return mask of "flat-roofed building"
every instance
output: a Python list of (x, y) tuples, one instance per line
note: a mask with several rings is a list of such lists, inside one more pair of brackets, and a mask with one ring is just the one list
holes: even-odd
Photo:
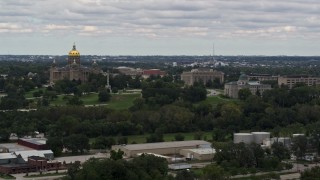
[(186, 157), (188, 159), (193, 160), (191, 159), (204, 160), (212, 160), (216, 152), (214, 148), (197, 148), (195, 149), (184, 149), (180, 150), (180, 155), (182, 155)]
[(46, 145), (46, 143), (47, 139), (45, 138), (20, 138), (17, 143), (20, 145), (26, 146), (27, 147), (38, 150), (44, 150), (48, 149)]
[(218, 79), (222, 85), (223, 82), (224, 84), (224, 73), (220, 71), (212, 70), (214, 69), (194, 69), (190, 71), (192, 72), (183, 72), (181, 75), (181, 80), (183, 80), (184, 81), (186, 85), (192, 85), (196, 82), (202, 82), (205, 84), (209, 81), (211, 80), (212, 82), (216, 79)]
[(300, 76), (298, 75), (294, 76), (280, 76), (278, 79), (278, 84), (279, 86), (284, 85), (288, 86), (290, 89), (294, 87), (297, 83), (302, 83), (307, 85), (308, 86), (316, 86), (320, 85), (320, 77), (314, 77), (303, 75)]
[(166, 74), (166, 72), (162, 71), (159, 69), (150, 69), (146, 70), (143, 70), (142, 74), (142, 78), (146, 79), (152, 76), (158, 77), (156, 76), (164, 77)]
[(141, 76), (143, 72), (143, 70), (141, 69), (133, 69), (135, 68), (121, 66), (121, 67), (116, 68), (119, 72), (119, 73), (130, 76), (133, 78), (137, 76)]
[(278, 81), (278, 76), (276, 76), (268, 74), (252, 74), (248, 75), (250, 80), (266, 81)]
[(122, 151), (123, 151), (125, 156), (130, 157), (135, 157), (140, 153), (153, 153), (162, 155), (177, 154), (179, 153), (181, 149), (191, 149), (203, 147), (207, 147), (211, 145), (211, 143), (206, 141), (198, 140), (193, 140), (191, 141), (178, 141), (166, 142), (150, 143), (138, 144), (122, 145), (118, 145), (112, 146), (112, 150), (116, 151), (120, 149)]

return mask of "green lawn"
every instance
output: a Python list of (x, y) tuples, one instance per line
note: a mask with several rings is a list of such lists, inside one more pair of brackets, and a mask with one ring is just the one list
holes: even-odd
[(141, 94), (139, 93), (133, 93), (129, 94), (116, 94), (112, 95), (111, 101), (107, 103), (109, 108), (116, 109), (127, 109), (133, 105), (133, 101), (137, 98), (141, 96)]
[(33, 98), (33, 93), (38, 91), (41, 90), (44, 92), (46, 88), (42, 87), (43, 88), (36, 88), (30, 91), (25, 93), (25, 98)]
[(1, 173), (0, 174), (0, 180), (1, 178), (4, 179), (16, 179), (14, 176)]
[[(116, 109), (127, 109), (131, 106), (133, 105), (133, 100), (141, 96), (140, 93), (120, 94), (112, 94), (111, 100), (108, 102), (102, 103), (98, 101), (98, 94), (96, 93), (91, 93), (87, 95), (83, 95), (83, 96), (79, 98), (84, 102), (84, 105), (99, 105), (103, 104), (108, 106), (109, 108)], [(59, 106), (66, 105), (67, 101), (62, 98), (66, 95), (58, 95), (58, 98), (50, 102), (50, 105), (55, 106), (55, 105)]]

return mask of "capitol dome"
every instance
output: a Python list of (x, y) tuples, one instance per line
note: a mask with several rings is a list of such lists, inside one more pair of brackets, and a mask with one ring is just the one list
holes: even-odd
[(76, 50), (76, 46), (74, 43), (73, 48), (69, 53), (69, 56), (74, 56), (72, 57), (76, 56), (80, 56), (80, 52)]

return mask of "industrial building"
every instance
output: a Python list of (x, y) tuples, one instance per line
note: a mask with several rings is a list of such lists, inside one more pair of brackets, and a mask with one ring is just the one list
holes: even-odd
[(52, 162), (53, 156), (53, 152), (50, 150), (29, 150), (25, 151), (19, 151), (8, 153), (0, 153), (0, 173), (10, 174), (21, 173), (34, 172), (40, 170), (55, 170), (60, 168), (61, 166), (61, 162), (53, 161)]
[(119, 150), (123, 151), (125, 156), (130, 157), (135, 157), (140, 153), (153, 153), (163, 155), (177, 154), (183, 149), (207, 148), (211, 148), (211, 143), (206, 141), (198, 140), (194, 140), (190, 141), (176, 141), (168, 142), (148, 143), (140, 144), (120, 145), (116, 145), (112, 146), (112, 150), (116, 150), (115, 151)]
[(250, 133), (234, 133), (234, 143), (240, 143), (242, 142), (246, 144), (254, 143), (259, 144), (263, 144), (265, 140), (270, 140), (270, 132), (254, 132)]
[(218, 79), (221, 84), (224, 83), (224, 73), (222, 72), (211, 69), (194, 69), (190, 71), (192, 72), (183, 72), (181, 75), (181, 80), (183, 80), (184, 81), (186, 85), (192, 85), (196, 82), (203, 82), (205, 85), (208, 81), (212, 81), (212, 82), (216, 79)]
[(271, 138), (271, 140), (270, 144), (272, 144), (276, 142), (281, 143), (286, 147), (289, 148), (291, 145), (291, 138), (287, 137), (273, 137), (275, 138)]
[(45, 138), (19, 138), (17, 142), (20, 145), (28, 147), (34, 149), (39, 150), (43, 150), (47, 149), (46, 143), (47, 139)]
[(168, 168), (172, 170), (176, 170), (191, 169), (192, 167), (192, 165), (187, 163), (175, 163), (177, 164), (172, 164), (168, 165)]
[(214, 148), (198, 148), (196, 149), (184, 149), (180, 150), (180, 155), (182, 155), (187, 158), (185, 159), (191, 160), (195, 159), (203, 161), (210, 160), (212, 160), (216, 152)]

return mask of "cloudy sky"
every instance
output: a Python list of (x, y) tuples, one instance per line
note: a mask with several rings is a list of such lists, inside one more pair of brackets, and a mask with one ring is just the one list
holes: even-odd
[(75, 42), (80, 53), (85, 54), (112, 55), (209, 55), (213, 53), (212, 47), (214, 43), (216, 55), (320, 55), (320, 0), (315, 0), (0, 0), (0, 54), (41, 54), (62, 55), (67, 53)]

